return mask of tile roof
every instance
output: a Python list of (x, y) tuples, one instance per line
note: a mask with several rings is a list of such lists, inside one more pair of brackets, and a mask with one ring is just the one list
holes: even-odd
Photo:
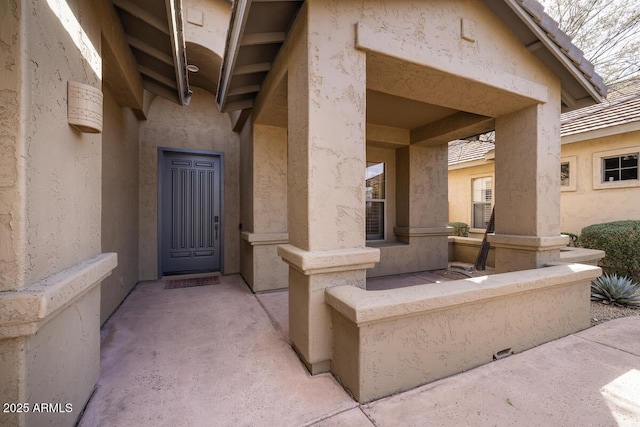
[(490, 141), (455, 140), (450, 142), (448, 148), (448, 164), (453, 165), (471, 161), (484, 159), (486, 154), (495, 148), (494, 142)]
[(611, 93), (604, 102), (567, 113), (561, 114), (561, 136), (566, 136), (629, 123), (640, 121), (640, 78), (636, 79), (611, 88)]
[(602, 79), (594, 70), (593, 64), (585, 58), (583, 52), (578, 47), (574, 45), (571, 38), (564, 31), (560, 29), (557, 22), (544, 11), (544, 6), (535, 0), (516, 0), (519, 5), (528, 13), (549, 38), (573, 64), (594, 87), (602, 97), (607, 96), (607, 88)]
[[(640, 77), (611, 87), (610, 93), (607, 99), (602, 103), (561, 114), (561, 137), (634, 122), (640, 122)], [(478, 141), (457, 140), (449, 142), (448, 161), (449, 166), (462, 163), (484, 159), (486, 154), (494, 148), (494, 143), (490, 141)]]

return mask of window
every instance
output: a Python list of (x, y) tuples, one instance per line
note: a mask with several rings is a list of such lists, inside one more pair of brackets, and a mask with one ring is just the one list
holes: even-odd
[(385, 192), (385, 163), (367, 162), (366, 173), (366, 240), (384, 240)]
[(472, 211), (472, 228), (486, 228), (490, 220), (492, 207), (492, 177), (483, 177), (472, 180), (472, 202), (473, 206)]
[(561, 163), (561, 185), (562, 187), (566, 187), (570, 185), (570, 163), (568, 162), (565, 162)]
[(638, 153), (632, 153), (619, 156), (603, 158), (602, 161), (602, 178), (603, 182), (610, 182), (632, 180), (638, 180)]
[(640, 146), (630, 147), (593, 153), (593, 188), (597, 190), (602, 189), (640, 187), (640, 181), (638, 173)]
[(576, 175), (577, 171), (576, 165), (577, 163), (577, 156), (569, 156), (561, 158), (560, 171), (561, 192), (570, 191), (576, 191), (577, 187)]

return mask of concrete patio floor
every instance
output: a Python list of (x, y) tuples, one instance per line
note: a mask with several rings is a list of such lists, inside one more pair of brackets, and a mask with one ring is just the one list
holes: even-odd
[(100, 377), (95, 391), (80, 422), (80, 426), (331, 426), (508, 426), (623, 426), (640, 425), (640, 316), (611, 321), (533, 349), (403, 393), (362, 405), (356, 403), (328, 373), (311, 377), (288, 344), (287, 291), (254, 295), (238, 275), (221, 276), (219, 285), (164, 290), (164, 282), (144, 282), (139, 284), (103, 328)]

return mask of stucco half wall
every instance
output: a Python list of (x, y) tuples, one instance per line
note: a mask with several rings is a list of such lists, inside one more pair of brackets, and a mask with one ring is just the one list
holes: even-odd
[(562, 264), (538, 269), (507, 273), (449, 282), (382, 291), (367, 291), (351, 286), (339, 286), (326, 289), (326, 300), (331, 309), (333, 328), (333, 354), (331, 362), (331, 371), (359, 402), (366, 402), (406, 390), (443, 377), (455, 374), (589, 327), (590, 323), (590, 281), (601, 274), (601, 268), (579, 264)]

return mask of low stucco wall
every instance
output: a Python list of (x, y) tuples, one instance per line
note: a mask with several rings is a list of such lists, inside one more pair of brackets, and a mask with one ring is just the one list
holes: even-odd
[(382, 291), (368, 291), (350, 286), (340, 286), (327, 289), (326, 300), (331, 309), (333, 329), (333, 356), (331, 362), (332, 374), (362, 403), (412, 388), (492, 361), (589, 327), (590, 323), (590, 281), (602, 273), (599, 267), (576, 264), (565, 264), (538, 269), (508, 273), (449, 282)]
[[(482, 246), (482, 239), (476, 239), (478, 238), (453, 236), (449, 238), (449, 262), (461, 262), (474, 264)], [(495, 267), (495, 248), (490, 247), (486, 265), (490, 267)]]
[(367, 270), (367, 277), (376, 277), (430, 270), (442, 269), (447, 267), (448, 252), (447, 241), (447, 236), (431, 236), (427, 237), (412, 237), (409, 243), (370, 243), (366, 246), (380, 249), (380, 260), (375, 267)]
[[(23, 403), (23, 412), (3, 413), (0, 417), (0, 426), (73, 425), (92, 393), (99, 374), (100, 364), (100, 283), (117, 266), (117, 254), (105, 253), (49, 277), (21, 291), (0, 294), (0, 403)], [(44, 412), (36, 409), (35, 404), (48, 404)]]

